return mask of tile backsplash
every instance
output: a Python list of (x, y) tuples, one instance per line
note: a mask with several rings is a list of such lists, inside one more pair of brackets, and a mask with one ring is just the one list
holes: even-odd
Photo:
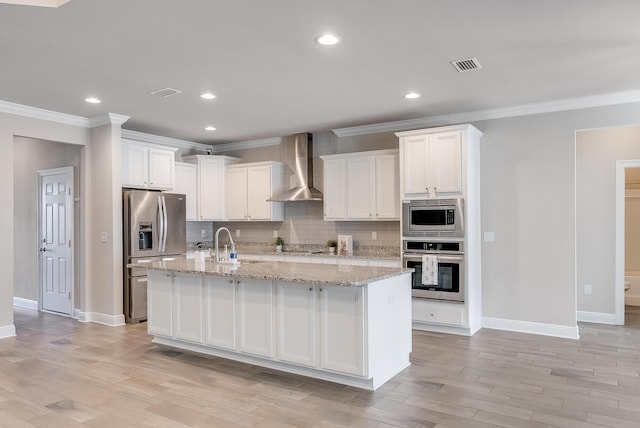
[[(197, 242), (203, 242), (206, 246), (210, 246), (213, 239), (213, 234), (218, 227), (225, 226), (232, 232), (234, 241), (241, 243), (274, 243), (274, 230), (277, 235), (282, 237), (286, 244), (307, 244), (324, 246), (329, 239), (337, 239), (338, 235), (353, 235), (354, 249), (371, 246), (392, 247), (400, 247), (400, 226), (398, 221), (351, 221), (339, 222), (323, 220), (323, 204), (319, 202), (285, 203), (285, 220), (280, 222), (187, 222), (187, 242), (192, 245)], [(204, 229), (206, 236), (201, 236)]]

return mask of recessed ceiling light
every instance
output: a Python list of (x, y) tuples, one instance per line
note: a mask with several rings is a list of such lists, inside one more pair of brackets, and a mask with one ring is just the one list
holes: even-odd
[(215, 131), (216, 129), (216, 128), (212, 126), (208, 126), (204, 128), (207, 131)]
[(411, 92), (409, 93), (407, 93), (404, 97), (407, 99), (415, 99), (420, 97), (420, 95), (419, 93)]
[(216, 97), (214, 94), (210, 93), (206, 92), (208, 93), (203, 93), (201, 96), (201, 98), (209, 100), (217, 98)]
[(316, 37), (315, 41), (320, 44), (322, 45), (329, 46), (338, 44), (340, 42), (340, 38), (334, 35), (330, 34), (327, 34)]
[(89, 103), (97, 104), (101, 103), (101, 100), (97, 98), (93, 97), (87, 97), (89, 98), (85, 98), (85, 101)]

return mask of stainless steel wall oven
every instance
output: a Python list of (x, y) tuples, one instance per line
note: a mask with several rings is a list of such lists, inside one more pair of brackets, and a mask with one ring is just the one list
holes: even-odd
[[(412, 297), (462, 302), (465, 298), (464, 285), (464, 242), (439, 242), (403, 240), (403, 267), (415, 269), (412, 275)], [(423, 281), (423, 269), (425, 262), (435, 261), (437, 265), (437, 272), (434, 276), (434, 280), (426, 284)]]

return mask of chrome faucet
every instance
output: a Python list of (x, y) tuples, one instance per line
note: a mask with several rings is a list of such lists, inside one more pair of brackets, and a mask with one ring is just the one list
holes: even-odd
[(215, 263), (220, 262), (219, 253), (219, 235), (220, 231), (225, 230), (227, 233), (232, 246), (235, 245), (233, 240), (232, 237), (231, 233), (228, 228), (224, 227), (221, 227), (216, 230), (215, 237)]

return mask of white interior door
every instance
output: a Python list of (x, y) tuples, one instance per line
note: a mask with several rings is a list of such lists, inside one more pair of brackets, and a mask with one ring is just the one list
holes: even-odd
[(72, 189), (73, 177), (73, 167), (39, 171), (40, 191), (40, 230), (39, 257), (41, 285), (42, 309), (67, 315), (71, 315), (72, 307), (73, 274), (72, 255), (73, 193)]

